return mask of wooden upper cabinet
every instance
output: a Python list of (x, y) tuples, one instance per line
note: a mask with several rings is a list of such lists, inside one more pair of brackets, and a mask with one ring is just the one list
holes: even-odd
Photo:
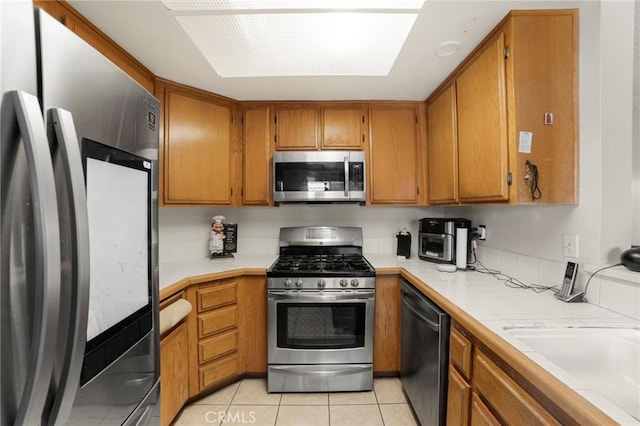
[(271, 108), (267, 107), (244, 108), (243, 115), (243, 166), (242, 205), (269, 205), (271, 199), (270, 172), (271, 157), (270, 128), (270, 114)]
[(418, 204), (419, 196), (419, 155), (417, 121), (417, 110), (416, 106), (399, 107), (395, 106), (373, 106), (370, 110), (370, 148), (370, 203), (375, 204)]
[(313, 150), (317, 149), (319, 145), (318, 130), (318, 109), (315, 107), (301, 107), (276, 107), (274, 120), (276, 129), (275, 133), (277, 150)]
[[(441, 204), (497, 202), (515, 204), (545, 203), (566, 204), (576, 203), (578, 198), (578, 117), (577, 113), (578, 97), (577, 70), (578, 66), (578, 14), (576, 9), (512, 11), (463, 62), (428, 100), (429, 193), (431, 204)], [(451, 145), (444, 144), (456, 136), (452, 128), (457, 131), (457, 201), (453, 195), (456, 186), (452, 184), (452, 161), (456, 158)], [(454, 117), (445, 112), (445, 98), (451, 99), (448, 90), (455, 90)]]
[(219, 104), (193, 93), (175, 88), (167, 88), (164, 94), (164, 139), (163, 162), (164, 204), (218, 204), (231, 205), (232, 179), (231, 162), (232, 138), (231, 119), (232, 111), (230, 105)]
[(365, 120), (364, 113), (360, 107), (355, 108), (324, 108), (321, 110), (322, 118), (322, 149), (344, 149), (361, 150), (365, 139), (363, 126)]
[(507, 127), (507, 100), (505, 90), (505, 35), (501, 31), (470, 64), (456, 80), (458, 134), (459, 196), (461, 201), (475, 202), (480, 201), (505, 201), (509, 196), (507, 178), (509, 170)]
[[(578, 36), (579, 19), (577, 9), (563, 10), (527, 11), (512, 12), (504, 31), (509, 35), (507, 45), (508, 52), (507, 67), (507, 98), (510, 111), (509, 118), (510, 159), (513, 178), (512, 197), (520, 203), (577, 203), (579, 167), (578, 154)], [(533, 174), (526, 166), (527, 159), (535, 164), (538, 170), (538, 186), (540, 191), (534, 200), (532, 196), (531, 180), (525, 180)], [(518, 148), (522, 131), (533, 134), (530, 152)]]
[(427, 105), (427, 128), (428, 168), (429, 204), (450, 204), (458, 202), (458, 155), (456, 109), (456, 96), (455, 85), (452, 84)]

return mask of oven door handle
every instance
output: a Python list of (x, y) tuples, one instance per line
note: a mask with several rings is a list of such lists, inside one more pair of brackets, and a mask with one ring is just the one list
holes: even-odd
[(268, 297), (269, 300), (289, 300), (293, 301), (324, 302), (337, 301), (344, 302), (368, 300), (374, 299), (375, 291), (369, 292), (342, 294), (329, 294), (325, 293), (316, 295), (306, 294), (302, 295), (282, 294), (273, 293), (269, 292)]
[(269, 369), (280, 374), (293, 375), (299, 376), (301, 374), (305, 375), (326, 376), (335, 376), (350, 375), (368, 371), (372, 369), (371, 365), (361, 366), (357, 366), (346, 368), (342, 368), (334, 370), (327, 370), (328, 365), (320, 365), (320, 370), (312, 370), (306, 365), (298, 368), (294, 366), (281, 367), (270, 365)]

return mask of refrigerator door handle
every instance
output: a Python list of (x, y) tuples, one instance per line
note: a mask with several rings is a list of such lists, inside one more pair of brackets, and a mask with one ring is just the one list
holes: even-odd
[(60, 239), (57, 202), (53, 168), (47, 137), (38, 99), (34, 96), (25, 92), (11, 91), (5, 94), (2, 101), (0, 148), (0, 167), (2, 184), (0, 197), (2, 228), (9, 225), (12, 220), (12, 213), (8, 201), (10, 186), (13, 174), (13, 166), (21, 139), (23, 141), (28, 168), (29, 182), (33, 207), (35, 250), (34, 316), (30, 345), (31, 349), (28, 355), (27, 374), (15, 417), (14, 424), (40, 424), (52, 375), (57, 337), (57, 329), (59, 314), (61, 257), (60, 256)]
[(78, 390), (83, 362), (87, 332), (90, 276), (89, 237), (87, 199), (80, 149), (72, 114), (64, 109), (55, 108), (48, 111), (50, 121), (53, 125), (64, 176), (63, 182), (66, 188), (70, 217), (72, 271), (71, 275), (70, 300), (66, 301), (70, 314), (65, 351), (58, 388), (50, 415), (50, 423), (58, 424), (67, 422)]

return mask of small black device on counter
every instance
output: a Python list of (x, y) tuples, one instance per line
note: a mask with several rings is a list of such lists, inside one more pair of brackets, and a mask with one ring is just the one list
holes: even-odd
[(411, 236), (410, 231), (409, 233), (405, 227), (396, 235), (397, 241), (397, 256), (402, 256), (408, 259), (410, 258), (411, 244)]
[[(420, 220), (419, 235), (419, 249), (418, 254), (420, 259), (433, 262), (442, 263), (456, 263), (456, 229), (465, 228), (469, 230), (467, 234), (470, 238), (471, 221), (464, 218), (425, 218)], [(467, 240), (467, 251), (469, 254), (470, 246)]]

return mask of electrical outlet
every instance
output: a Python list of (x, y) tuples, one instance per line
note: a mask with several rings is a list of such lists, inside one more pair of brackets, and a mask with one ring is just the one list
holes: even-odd
[(479, 235), (478, 240), (486, 240), (487, 231), (485, 225), (479, 225), (477, 231)]
[(578, 242), (579, 240), (577, 234), (563, 234), (563, 255), (566, 257), (579, 258)]

